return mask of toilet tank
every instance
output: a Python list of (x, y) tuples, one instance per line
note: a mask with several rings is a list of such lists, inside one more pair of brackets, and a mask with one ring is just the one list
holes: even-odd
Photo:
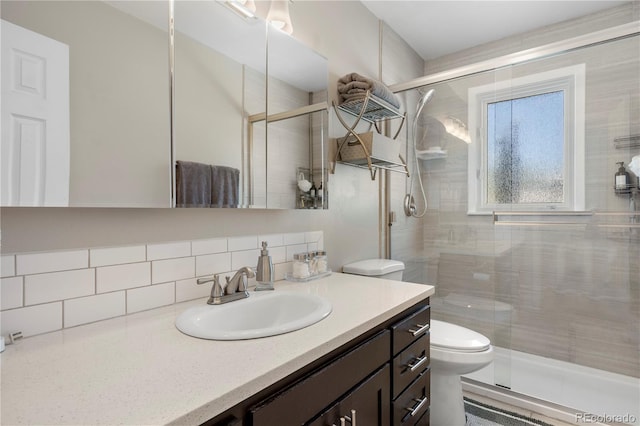
[(368, 259), (360, 261), (347, 264), (343, 266), (343, 271), (344, 273), (388, 279), (392, 280), (401, 281), (403, 276), (404, 267), (404, 263), (400, 261), (388, 259)]

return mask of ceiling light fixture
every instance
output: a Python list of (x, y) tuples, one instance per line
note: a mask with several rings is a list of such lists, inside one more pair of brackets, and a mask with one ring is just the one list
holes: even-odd
[(289, 12), (289, 5), (288, 7), (289, 0), (271, 0), (270, 7), (267, 16), (267, 21), (271, 23), (274, 27), (286, 33), (291, 35), (293, 33), (293, 29)]

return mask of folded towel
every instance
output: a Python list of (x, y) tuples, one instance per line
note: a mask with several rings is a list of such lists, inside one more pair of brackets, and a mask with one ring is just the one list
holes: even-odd
[(640, 178), (640, 155), (635, 155), (637, 156), (632, 157), (632, 159), (628, 166), (629, 170), (631, 170), (636, 176), (636, 177)]
[(211, 203), (211, 165), (186, 161), (176, 161), (176, 207), (209, 207)]
[(231, 167), (223, 166), (211, 166), (211, 207), (216, 207), (237, 208), (239, 203), (239, 170)]
[(388, 87), (381, 82), (370, 78), (368, 78), (356, 73), (351, 73), (344, 76), (338, 80), (338, 92), (340, 96), (340, 103), (357, 98), (364, 97), (367, 91), (371, 91), (371, 94), (387, 102), (396, 108), (400, 107), (399, 99), (396, 96)]

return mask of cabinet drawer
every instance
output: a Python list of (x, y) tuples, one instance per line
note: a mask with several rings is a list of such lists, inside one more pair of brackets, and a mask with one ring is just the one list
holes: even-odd
[(392, 404), (394, 425), (413, 426), (419, 424), (423, 424), (429, 419), (423, 417), (429, 408), (430, 400), (430, 369), (423, 372), (415, 382), (410, 385)]
[(429, 330), (430, 312), (430, 306), (426, 306), (391, 327), (392, 333), (392, 355), (395, 355), (412, 343), (417, 339), (422, 336)]
[(253, 426), (290, 425), (299, 425), (308, 421), (317, 415), (319, 411), (328, 406), (384, 364), (389, 362), (390, 331), (384, 330), (330, 363), (309, 375), (265, 401), (250, 409)]
[(408, 347), (395, 357), (392, 364), (393, 368), (392, 377), (392, 396), (394, 399), (411, 383), (423, 372), (429, 367), (430, 361), (429, 355), (430, 333), (428, 332), (422, 335)]

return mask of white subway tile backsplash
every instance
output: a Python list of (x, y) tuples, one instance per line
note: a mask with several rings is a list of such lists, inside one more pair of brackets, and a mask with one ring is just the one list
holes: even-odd
[(85, 296), (95, 294), (95, 270), (92, 268), (68, 271), (24, 276), (24, 289), (25, 305), (32, 305)]
[(321, 243), (323, 236), (323, 232), (321, 231), (314, 231), (312, 232), (306, 232), (305, 235), (305, 242), (310, 243)]
[(23, 275), (79, 269), (88, 267), (88, 250), (77, 250), (73, 251), (65, 251), (44, 253), (22, 254), (16, 255), (16, 275)]
[(146, 259), (146, 247), (143, 245), (139, 246), (118, 247), (108, 248), (104, 248), (90, 249), (90, 266), (93, 267), (113, 265), (129, 263), (144, 262)]
[(5, 336), (8, 334), (20, 331), (26, 337), (58, 330), (63, 327), (62, 318), (62, 302), (51, 303), (4, 311), (0, 313), (0, 333)]
[(305, 233), (291, 233), (287, 234), (284, 234), (284, 244), (287, 245), (302, 244), (306, 242), (305, 239)]
[(279, 263), (286, 262), (286, 249), (285, 245), (280, 247), (270, 248), (268, 253), (272, 256), (272, 261), (274, 264)]
[(136, 263), (113, 266), (100, 267), (96, 269), (96, 283), (97, 293), (103, 293), (132, 288), (139, 287), (151, 284), (151, 262)]
[(22, 275), (17, 277), (12, 277), (0, 279), (0, 308), (1, 310), (17, 308), (23, 306), (23, 279)]
[[(275, 280), (282, 280), (291, 269), (293, 254), (323, 247), (323, 232), (301, 232), (285, 234), (270, 234), (117, 247), (103, 247), (52, 252), (14, 254), (1, 256), (0, 303), (1, 314), (0, 323), (2, 334), (20, 331), (26, 336), (44, 333), (198, 298), (206, 300), (211, 290), (211, 284), (197, 285), (196, 278), (216, 274), (221, 274), (221, 285), (225, 285), (224, 276), (232, 276), (240, 267), (257, 265), (262, 241), (266, 241), (275, 267)], [(249, 286), (255, 286), (255, 279), (249, 279)]]
[(221, 238), (219, 239), (212, 239), (196, 240), (192, 241), (191, 246), (191, 255), (194, 256), (226, 252), (227, 250), (227, 238)]
[(248, 236), (244, 237), (237, 237), (228, 239), (228, 251), (236, 251), (243, 250), (254, 249), (259, 247), (258, 242), (258, 236)]
[(231, 271), (231, 253), (227, 253), (196, 256), (196, 271), (195, 276), (200, 277), (206, 275), (211, 275)]
[(168, 305), (175, 303), (175, 283), (172, 282), (168, 283), (128, 290), (127, 291), (127, 313), (132, 313)]
[(259, 247), (261, 247), (261, 245), (262, 241), (266, 241), (268, 245), (268, 247), (274, 247), (283, 246), (284, 244), (284, 235), (282, 234), (271, 234), (269, 235), (264, 235), (258, 236), (258, 241), (260, 245)]
[(70, 327), (115, 317), (120, 316), (125, 314), (125, 292), (121, 291), (80, 298), (72, 299), (64, 301), (64, 327)]
[(147, 245), (147, 260), (158, 260), (191, 256), (191, 243), (187, 241), (185, 242), (166, 243), (158, 244), (151, 244)]
[(293, 261), (293, 255), (296, 253), (300, 253), (307, 252), (308, 248), (307, 244), (300, 244), (296, 245), (290, 245), (286, 247), (286, 260), (289, 261)]
[(0, 256), (0, 277), (9, 277), (15, 275), (15, 256), (12, 255)]
[(195, 257), (185, 257), (182, 258), (152, 261), (152, 284), (162, 283), (170, 281), (173, 281), (195, 277)]
[(231, 270), (235, 271), (245, 266), (255, 268), (258, 262), (258, 258), (260, 254), (260, 250), (254, 250), (239, 251), (231, 253), (232, 257), (232, 264)]
[(195, 299), (208, 297), (210, 295), (212, 283), (208, 283), (200, 285), (198, 285), (195, 278), (191, 279), (183, 280), (176, 281), (176, 301), (177, 303)]

